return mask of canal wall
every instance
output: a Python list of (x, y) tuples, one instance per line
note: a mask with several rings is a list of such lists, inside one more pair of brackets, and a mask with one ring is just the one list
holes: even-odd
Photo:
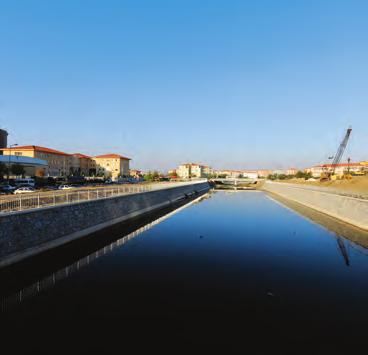
[(190, 200), (209, 191), (210, 187), (209, 182), (200, 182), (191, 184), (146, 192), (87, 201), (66, 205), (62, 205), (24, 211), (0, 216), (0, 267), (6, 266), (42, 252), (69, 242), (110, 226), (154, 211), (171, 205), (180, 201)]
[(262, 190), (270, 192), (285, 198), (299, 203), (323, 213), (360, 228), (364, 230), (368, 230), (368, 200), (341, 195), (331, 192), (317, 190), (304, 185), (302, 186), (289, 183), (282, 183), (267, 181), (262, 185)]

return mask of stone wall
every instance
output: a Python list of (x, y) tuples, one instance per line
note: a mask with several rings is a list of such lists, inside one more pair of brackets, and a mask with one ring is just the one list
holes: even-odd
[(266, 181), (262, 187), (263, 190), (271, 192), (319, 211), (365, 230), (368, 230), (368, 200), (351, 197), (323, 191), (319, 191), (304, 185), (302, 186), (289, 183), (281, 183)]
[(84, 236), (96, 231), (112, 225), (144, 214), (169, 205), (177, 201), (192, 198), (208, 191), (211, 186), (206, 182), (153, 191), (109, 198), (82, 202), (69, 205), (54, 206), (40, 209), (29, 210), (0, 216), (0, 266), (5, 266), (41, 252)]

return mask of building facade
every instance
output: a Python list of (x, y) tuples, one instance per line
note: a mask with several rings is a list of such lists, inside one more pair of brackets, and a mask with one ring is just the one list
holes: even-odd
[(115, 181), (120, 177), (125, 176), (129, 176), (129, 163), (131, 159), (117, 154), (106, 154), (102, 155), (96, 156), (91, 159), (95, 160), (97, 176), (102, 174), (106, 178), (110, 178)]
[(102, 175), (115, 180), (120, 176), (129, 176), (129, 163), (130, 159), (117, 154), (108, 154), (92, 157), (79, 153), (70, 154), (53, 149), (34, 145), (27, 146), (18, 146), (10, 148), (2, 148), (0, 150), (4, 155), (8, 155), (16, 157), (28, 157), (42, 160), (47, 162), (47, 167), (37, 172), (39, 176), (62, 177), (71, 175), (88, 176)]
[(211, 167), (195, 163), (185, 163), (187, 164), (182, 164), (176, 169), (176, 173), (178, 177), (182, 179), (195, 178), (205, 178), (210, 176), (213, 174), (213, 170)]
[(257, 171), (255, 170), (244, 170), (242, 173), (242, 177), (247, 178), (253, 179), (257, 179), (259, 176)]
[(343, 163), (339, 164), (335, 164), (337, 165), (329, 164), (317, 165), (310, 168), (305, 169), (306, 172), (310, 172), (311, 173), (313, 177), (320, 177), (323, 173), (327, 172), (331, 172), (334, 167), (334, 173), (337, 175), (342, 175), (347, 172), (354, 173), (360, 173), (364, 172), (364, 167), (365, 166), (360, 163)]
[(296, 175), (296, 174), (299, 170), (300, 169), (294, 168), (288, 168), (286, 171), (286, 175)]
[(134, 178), (137, 179), (142, 177), (143, 175), (142, 171), (140, 170), (134, 169), (130, 169), (129, 171), (129, 175)]
[(71, 155), (63, 152), (48, 148), (34, 145), (27, 146), (18, 146), (10, 148), (2, 148), (4, 155), (12, 155), (22, 157), (29, 157), (47, 161), (47, 167), (45, 171), (45, 176), (57, 177), (62, 176), (66, 176), (70, 174), (70, 170), (72, 165), (72, 160)]
[(267, 169), (263, 169), (261, 170), (257, 170), (257, 173), (259, 177), (264, 178), (268, 177), (271, 173), (272, 175), (272, 170)]
[(72, 160), (71, 173), (72, 175), (87, 176), (96, 175), (96, 163), (94, 159), (90, 156), (85, 155), (80, 153), (76, 153), (72, 154)]

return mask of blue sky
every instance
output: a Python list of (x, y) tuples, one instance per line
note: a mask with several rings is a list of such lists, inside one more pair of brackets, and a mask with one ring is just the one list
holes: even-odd
[(302, 167), (323, 161), (335, 152), (346, 128), (352, 124), (353, 132), (345, 157), (350, 156), (354, 160), (368, 160), (368, 94), (368, 1), (312, 1), (160, 0), (103, 1), (85, 0), (42, 1), (30, 0), (0, 0), (0, 126), (9, 130), (11, 143), (40, 145), (71, 152), (94, 154), (115, 152), (132, 157), (132, 167), (144, 169), (167, 169), (188, 161), (207, 163), (217, 168), (285, 168), (291, 166)]

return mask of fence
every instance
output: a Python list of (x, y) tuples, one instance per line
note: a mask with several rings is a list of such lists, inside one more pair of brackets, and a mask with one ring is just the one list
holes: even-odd
[(66, 192), (63, 191), (50, 193), (46, 192), (42, 193), (31, 193), (31, 196), (25, 196), (23, 195), (7, 197), (0, 201), (0, 213), (8, 213), (57, 205), (64, 204), (70, 204), (85, 201), (106, 198), (135, 193), (140, 193), (154, 190), (170, 188), (178, 186), (203, 182), (203, 180), (196, 181), (173, 183), (168, 182), (164, 183), (128, 185), (121, 185), (112, 188), (86, 189), (82, 189), (73, 191), (69, 190)]

